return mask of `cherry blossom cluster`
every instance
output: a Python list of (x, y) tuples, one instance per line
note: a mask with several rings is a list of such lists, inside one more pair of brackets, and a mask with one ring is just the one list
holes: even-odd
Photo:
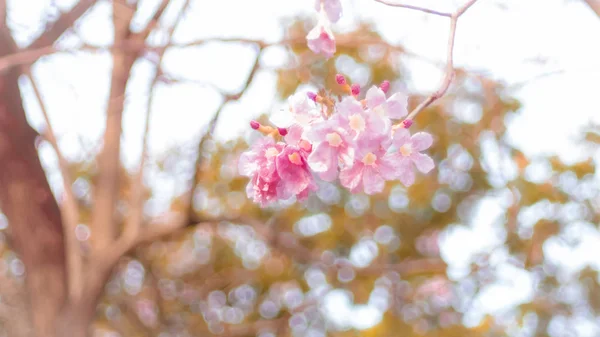
[(287, 200), (294, 197), (300, 200), (307, 198), (310, 193), (317, 190), (316, 179), (331, 182), (339, 178), (339, 183), (353, 193), (363, 192), (370, 195), (383, 191), (386, 181), (398, 180), (406, 186), (413, 185), (415, 178), (414, 167), (425, 174), (434, 168), (434, 161), (422, 152), (432, 145), (432, 136), (424, 131), (411, 135), (408, 129), (413, 122), (409, 119), (401, 119), (408, 115), (407, 107), (408, 96), (400, 92), (388, 96), (389, 82), (385, 81), (379, 86), (369, 88), (363, 99), (359, 99), (360, 85), (349, 85), (343, 75), (338, 74), (335, 79), (347, 95), (335, 97), (328, 95), (324, 91), (293, 94), (288, 100), (288, 107), (274, 114), (270, 120), (273, 126), (263, 125), (255, 121), (250, 122), (251, 127), (264, 135), (246, 152), (241, 155), (238, 165), (240, 174), (251, 178), (247, 188), (247, 196), (264, 207), (279, 200)]
[(333, 56), (336, 50), (335, 38), (331, 29), (331, 24), (336, 22), (342, 17), (342, 8), (340, 0), (315, 0), (315, 9), (319, 14), (319, 18), (317, 24), (306, 36), (308, 46), (314, 53), (323, 55), (329, 58)]

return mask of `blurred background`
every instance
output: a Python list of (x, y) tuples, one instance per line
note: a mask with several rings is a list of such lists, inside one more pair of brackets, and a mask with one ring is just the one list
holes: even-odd
[[(246, 179), (237, 173), (237, 158), (259, 135), (248, 127), (250, 119), (268, 123), (269, 113), (286, 107), (286, 99), (295, 92), (335, 87), (336, 72), (365, 88), (389, 79), (392, 91), (408, 91), (412, 108), (438, 87), (444, 71), (448, 31), (448, 19), (365, 0), (342, 1), (345, 15), (334, 26), (338, 52), (329, 61), (307, 49), (305, 36), (317, 21), (313, 0), (237, 0), (0, 0), (0, 336), (262, 336), (449, 336), (600, 336), (600, 182), (596, 169), (600, 139), (600, 43), (600, 3), (595, 0), (480, 0), (459, 20), (455, 48), (456, 77), (447, 94), (417, 116), (413, 129), (430, 132), (436, 140), (429, 151), (437, 167), (409, 188), (391, 181), (379, 195), (350, 194), (336, 183), (325, 183), (304, 203), (283, 204), (261, 209), (245, 196)], [(403, 1), (451, 13), (464, 2), (455, 0)]]

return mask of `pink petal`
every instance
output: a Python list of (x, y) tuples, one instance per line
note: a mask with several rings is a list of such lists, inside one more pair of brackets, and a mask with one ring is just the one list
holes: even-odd
[(366, 97), (367, 106), (371, 109), (372, 109), (382, 104), (386, 101), (386, 97), (384, 92), (379, 88), (377, 86), (373, 86), (367, 91), (365, 99)]
[(387, 111), (390, 118), (396, 119), (400, 119), (408, 114), (407, 108), (408, 104), (408, 97), (403, 93), (396, 93), (390, 97), (387, 101)]
[(380, 193), (383, 189), (385, 185), (385, 181), (373, 167), (365, 167), (363, 174), (363, 185), (365, 193), (371, 195), (376, 193)]
[(329, 170), (334, 164), (337, 169), (336, 150), (324, 142), (316, 146), (308, 157), (308, 163), (311, 169), (316, 172), (325, 172)]
[(399, 172), (399, 166), (401, 168), (400, 157), (396, 155), (385, 155), (379, 162), (379, 172), (384, 179), (389, 180), (393, 180), (398, 178)]
[(298, 124), (293, 124), (287, 129), (288, 133), (284, 138), (287, 143), (291, 145), (297, 145), (298, 143), (301, 139), (302, 134), (304, 130), (303, 127)]
[(342, 115), (345, 116), (350, 116), (357, 113), (361, 114), (365, 112), (364, 111), (361, 105), (355, 98), (350, 96), (345, 96), (340, 103), (336, 104), (337, 111)]
[(330, 182), (335, 180), (337, 177), (338, 173), (338, 169), (337, 165), (331, 165), (331, 167), (327, 171), (319, 173), (319, 176), (322, 180)]
[(364, 165), (360, 162), (356, 161), (352, 167), (343, 169), (340, 173), (339, 177), (341, 185), (351, 190), (355, 190), (359, 185), (361, 183)]
[(238, 170), (240, 175), (251, 177), (257, 171), (258, 167), (256, 161), (257, 160), (255, 152), (244, 152), (240, 157), (238, 161)]
[(415, 153), (411, 154), (410, 158), (413, 162), (417, 168), (417, 169), (423, 173), (427, 173), (431, 171), (434, 167), (435, 165), (433, 159), (427, 155), (420, 153)]
[(333, 23), (337, 22), (341, 17), (342, 15), (342, 6), (340, 0), (324, 0), (324, 9), (326, 13), (329, 20)]
[(432, 136), (428, 133), (424, 132), (419, 132), (414, 134), (411, 138), (412, 147), (414, 151), (418, 151), (419, 152), (429, 148), (432, 144), (433, 140)]
[(308, 46), (314, 53), (318, 54), (322, 54), (328, 58), (332, 57), (336, 50), (335, 39), (333, 35), (329, 29), (321, 24), (317, 24), (307, 35), (307, 42)]
[(398, 170), (397, 175), (399, 180), (407, 187), (411, 186), (414, 183), (415, 179), (415, 175), (413, 170), (410, 164), (410, 161), (405, 159), (405, 160), (401, 161), (401, 165), (398, 168)]
[(410, 136), (410, 132), (406, 129), (402, 128), (398, 128), (394, 133), (393, 138), (393, 145), (399, 148), (400, 147), (407, 143), (411, 140)]

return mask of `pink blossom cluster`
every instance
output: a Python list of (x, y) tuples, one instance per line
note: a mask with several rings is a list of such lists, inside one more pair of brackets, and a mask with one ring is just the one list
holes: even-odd
[(413, 122), (409, 119), (400, 120), (407, 115), (408, 96), (400, 92), (387, 96), (389, 82), (385, 81), (379, 86), (373, 86), (366, 93), (364, 99), (358, 99), (360, 88), (357, 84), (350, 86), (342, 75), (337, 75), (336, 80), (348, 95), (335, 98), (311, 92), (307, 94), (297, 93), (288, 99), (289, 106), (270, 117), (274, 127), (251, 121), (251, 127), (265, 135), (240, 157), (238, 167), (240, 174), (251, 178), (247, 188), (247, 196), (264, 207), (278, 200), (287, 200), (294, 197), (301, 201), (318, 188), (315, 179), (331, 182), (339, 178), (339, 183), (353, 193), (363, 192), (370, 195), (383, 191), (386, 181), (398, 180), (406, 186), (413, 185), (415, 178), (414, 167), (425, 174), (434, 168), (434, 160), (421, 152), (432, 146), (432, 136), (424, 131), (411, 135), (408, 129)]
[(332, 57), (336, 50), (335, 38), (331, 29), (331, 24), (336, 22), (342, 17), (342, 8), (340, 0), (315, 0), (315, 9), (319, 14), (317, 25), (306, 35), (308, 47), (315, 53), (324, 55), (328, 58)]

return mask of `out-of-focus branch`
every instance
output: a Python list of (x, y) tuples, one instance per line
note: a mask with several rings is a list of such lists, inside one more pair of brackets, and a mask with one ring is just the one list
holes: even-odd
[(7, 15), (7, 9), (6, 11), (7, 6), (6, 4), (6, 0), (0, 0), (0, 27), (3, 26), (5, 26), (7, 21), (6, 19)]
[[(390, 3), (388, 1), (380, 0), (374, 0), (377, 2), (385, 4), (390, 6), (401, 7), (425, 12), (450, 18), (450, 30), (447, 51), (447, 57), (445, 75), (440, 88), (433, 93), (417, 106), (416, 108), (412, 110), (404, 120), (412, 120), (419, 112), (423, 110), (445, 94), (449, 87), (454, 77), (454, 69), (453, 60), (454, 44), (458, 19), (478, 0), (470, 0), (460, 7), (453, 13), (444, 13), (418, 7), (406, 5)], [(401, 122), (394, 126), (395, 129), (405, 126), (404, 122)]]
[[(20, 51), (0, 58), (0, 74), (10, 68), (15, 66), (31, 64), (41, 57), (44, 56), (57, 53), (71, 53), (79, 51), (101, 52), (106, 51), (111, 52), (115, 50), (126, 51), (134, 53), (139, 53), (143, 51), (156, 52), (160, 52), (165, 49), (172, 48), (186, 48), (199, 46), (211, 43), (236, 43), (257, 45), (262, 49), (273, 46), (290, 46), (307, 43), (304, 36), (303, 36), (272, 42), (267, 42), (255, 39), (239, 38), (206, 38), (183, 43), (173, 43), (160, 46), (150, 46), (142, 39), (130, 39), (109, 46), (85, 45), (74, 48), (61, 48), (53, 46), (49, 46), (40, 48)], [(357, 38), (350, 36), (341, 35), (336, 37), (336, 44), (340, 47), (353, 47), (359, 45), (372, 45), (383, 46), (391, 50), (401, 52), (408, 56), (424, 59), (424, 57), (415, 53), (408, 51), (401, 46), (391, 45), (379, 38), (367, 37), (361, 37)], [(425, 59), (426, 61), (433, 62), (433, 61)]]
[[(93, 240), (94, 249), (100, 253), (111, 244), (116, 237), (117, 233), (116, 225), (114, 220), (116, 204), (118, 196), (120, 175), (119, 176), (122, 123), (122, 116), (124, 108), (124, 97), (130, 72), (137, 57), (125, 51), (119, 50), (114, 50), (112, 60), (113, 64), (108, 104), (106, 112), (106, 125), (103, 137), (103, 147), (97, 158), (98, 175), (94, 195), (95, 204), (91, 219), (91, 228), (94, 233)], [(122, 9), (117, 1), (113, 1), (113, 13), (114, 39), (117, 44), (127, 41), (130, 34), (129, 28), (133, 13), (127, 12), (127, 16), (118, 14)]]
[(77, 201), (72, 189), (73, 180), (69, 169), (68, 164), (61, 151), (44, 102), (38, 86), (30, 70), (28, 68), (25, 72), (30, 81), (33, 90), (43, 115), (46, 123), (44, 136), (49, 142), (55, 151), (58, 161), (60, 171), (63, 178), (64, 202), (61, 206), (61, 210), (63, 221), (63, 229), (66, 240), (66, 254), (68, 278), (68, 291), (70, 299), (77, 299), (81, 294), (83, 282), (82, 275), (82, 257), (75, 234), (75, 228), (79, 221), (79, 211)]
[[(139, 167), (132, 184), (132, 190), (130, 202), (130, 216), (127, 222), (121, 239), (133, 242), (138, 235), (141, 227), (143, 216), (144, 192), (144, 185), (143, 181), (145, 165), (148, 153), (148, 141), (150, 121), (152, 113), (152, 107), (155, 94), (155, 89), (162, 72), (162, 63), (166, 49), (162, 49), (159, 53), (155, 75), (150, 85), (150, 90), (147, 103), (147, 111), (145, 121), (145, 126), (143, 134), (142, 150)], [(190, 4), (190, 0), (186, 0), (175, 21), (169, 29), (167, 33), (167, 44), (170, 44), (174, 33)], [(166, 3), (161, 12), (166, 8)]]
[(600, 16), (600, 1), (598, 0), (583, 0), (596, 14), (599, 18)]
[(209, 123), (203, 136), (201, 137), (197, 147), (198, 151), (194, 166), (192, 181), (189, 193), (186, 200), (187, 212), (184, 216), (183, 221), (184, 226), (190, 223), (198, 222), (198, 218), (196, 220), (193, 204), (194, 191), (199, 182), (200, 174), (200, 170), (202, 165), (203, 155), (202, 151), (206, 142), (212, 135), (220, 117), (222, 111), (226, 105), (230, 102), (239, 100), (249, 87), (260, 67), (260, 60), (264, 47), (259, 45), (255, 61), (245, 82), (240, 90), (233, 94), (226, 96)]
[(54, 44), (59, 37), (67, 30), (72, 27), (75, 22), (82, 16), (95, 4), (97, 0), (80, 0), (72, 9), (64, 13), (32, 43), (30, 45), (27, 49), (37, 49)]

